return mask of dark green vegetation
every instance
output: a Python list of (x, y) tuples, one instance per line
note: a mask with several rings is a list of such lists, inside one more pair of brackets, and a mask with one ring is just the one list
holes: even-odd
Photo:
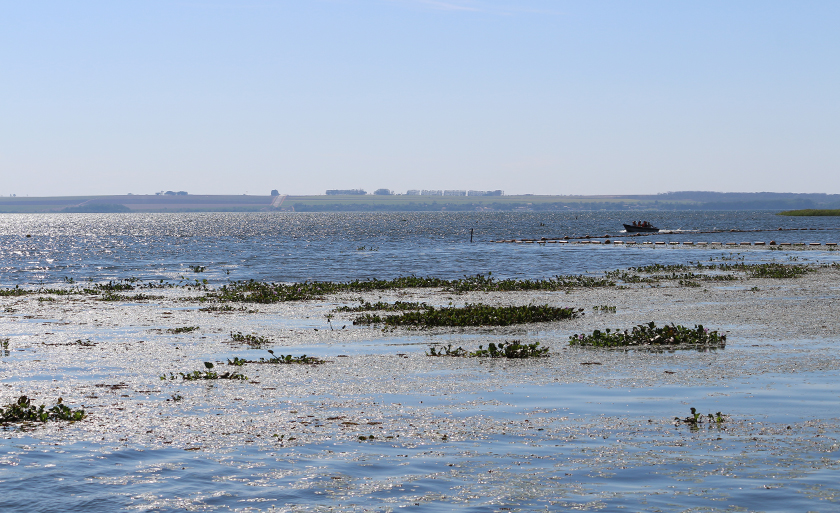
[(17, 401), (6, 406), (0, 409), (0, 425), (5, 426), (12, 423), (29, 422), (68, 421), (73, 422), (81, 420), (86, 416), (85, 410), (81, 409), (74, 410), (64, 404), (60, 397), (55, 405), (47, 409), (45, 405), (36, 406), (32, 404), (30, 399), (25, 395), (19, 397)]
[(258, 360), (247, 360), (237, 357), (232, 360), (228, 358), (227, 365), (241, 366), (248, 364), (323, 364), (325, 361), (315, 357), (304, 355), (298, 356), (296, 357), (290, 354), (276, 356), (272, 350), (266, 350), (271, 354), (270, 358), (261, 358)]
[(207, 312), (228, 313), (237, 312), (254, 313), (258, 313), (260, 310), (253, 309), (249, 309), (243, 306), (237, 308), (230, 305), (211, 305), (199, 309), (200, 311)]
[(191, 271), (195, 273), (201, 273), (206, 271), (206, 267), (205, 266), (195, 265), (190, 265), (188, 266)]
[(797, 278), (803, 275), (815, 270), (806, 266), (796, 265), (789, 265), (774, 263), (768, 263), (751, 266), (748, 271), (751, 278)]
[[(197, 370), (190, 373), (179, 372), (177, 375), (170, 372), (168, 379), (173, 380), (177, 379), (179, 375), (184, 381), (215, 380), (223, 379), (230, 380), (248, 380), (247, 376), (240, 373), (232, 372), (216, 373), (218, 372), (213, 371), (214, 365), (212, 362), (204, 362), (206, 370), (202, 372)], [(167, 375), (161, 375), (160, 380), (167, 380)]]
[(140, 301), (157, 300), (165, 298), (159, 295), (152, 295), (141, 293), (131, 295), (119, 294), (108, 292), (99, 296), (97, 299), (101, 301), (124, 302)]
[(244, 343), (254, 347), (258, 347), (264, 344), (267, 344), (271, 342), (268, 338), (264, 337), (254, 334), (244, 334), (240, 332), (231, 332), (230, 336), (233, 341), (238, 342)]
[(454, 280), (449, 280), (437, 278), (409, 276), (396, 278), (391, 280), (373, 280), (338, 283), (332, 282), (310, 282), (289, 284), (266, 283), (254, 281), (238, 281), (225, 285), (201, 298), (205, 301), (232, 302), (271, 303), (322, 298), (327, 295), (345, 292), (362, 292), (411, 288), (439, 288), (450, 292), (493, 291), (561, 290), (577, 287), (599, 287), (616, 285), (611, 279), (583, 276), (562, 276), (541, 280), (523, 280), (511, 279), (497, 280), (491, 276), (476, 275)]
[[(395, 290), (411, 288), (437, 288), (451, 293), (525, 291), (533, 290), (559, 291), (585, 287), (612, 287), (617, 285), (673, 283), (683, 286), (696, 287), (701, 282), (737, 281), (743, 276), (759, 278), (795, 278), (813, 270), (803, 265), (771, 263), (765, 264), (728, 263), (697, 264), (663, 265), (657, 264), (607, 272), (603, 277), (578, 275), (562, 276), (536, 280), (496, 279), (491, 274), (467, 276), (453, 280), (428, 277), (406, 276), (388, 280), (373, 280), (342, 282), (267, 283), (254, 281), (234, 281), (211, 291), (207, 280), (182, 281), (175, 283), (160, 281), (142, 281), (136, 278), (74, 286), (70, 288), (47, 288), (27, 289), (17, 286), (0, 290), (0, 297), (13, 297), (36, 294), (96, 296), (99, 300), (119, 302), (157, 300), (163, 297), (141, 293), (127, 295), (122, 293), (142, 289), (182, 288), (204, 291), (205, 295), (196, 299), (201, 302), (222, 302), (265, 303), (320, 299), (330, 294)], [(427, 308), (423, 303), (364, 303), (357, 307), (339, 307), (336, 311), (344, 312), (381, 310), (386, 311), (421, 309)], [(209, 305), (200, 309), (209, 312), (238, 312), (257, 313), (257, 310), (221, 305)], [(67, 284), (75, 284), (74, 280), (68, 277)]]
[(167, 330), (168, 332), (173, 334), (188, 333), (199, 329), (199, 327), (197, 326), (187, 326), (183, 327), (174, 328)]
[(799, 210), (789, 210), (780, 212), (776, 215), (793, 216), (840, 216), (840, 209), (801, 209)]
[(476, 351), (469, 352), (460, 347), (453, 349), (452, 344), (440, 347), (430, 346), (426, 356), (443, 357), (473, 357), (506, 358), (516, 359), (542, 357), (548, 356), (549, 347), (540, 347), (540, 343), (536, 342), (529, 344), (523, 344), (518, 340), (501, 342), (497, 345), (491, 342), (485, 350), (481, 344)]
[(683, 346), (694, 347), (698, 346), (715, 347), (725, 347), (726, 335), (722, 335), (715, 331), (710, 331), (701, 325), (697, 325), (692, 329), (673, 324), (660, 327), (656, 327), (654, 322), (633, 327), (630, 331), (626, 330), (622, 331), (618, 330), (614, 331), (607, 329), (603, 332), (597, 329), (590, 335), (581, 334), (570, 336), (570, 345), (602, 347), (653, 346)]
[(360, 325), (383, 324), (389, 326), (428, 327), (477, 326), (504, 326), (527, 323), (555, 321), (574, 318), (583, 313), (581, 309), (554, 307), (548, 305), (506, 306), (499, 307), (480, 304), (467, 304), (462, 307), (444, 307), (438, 308), (430, 307), (424, 311), (382, 316), (375, 314), (365, 314), (354, 319), (353, 324)]
[(720, 411), (713, 415), (710, 413), (705, 417), (701, 414), (697, 412), (696, 408), (690, 407), (691, 415), (685, 418), (674, 417), (675, 424), (686, 424), (695, 429), (705, 422), (709, 425), (715, 425), (719, 427), (726, 419), (726, 415), (723, 415)]
[(380, 301), (375, 303), (366, 302), (362, 300), (358, 306), (340, 306), (335, 309), (336, 312), (354, 312), (377, 311), (400, 311), (423, 310), (431, 308), (425, 303), (396, 301), (395, 303), (388, 303)]

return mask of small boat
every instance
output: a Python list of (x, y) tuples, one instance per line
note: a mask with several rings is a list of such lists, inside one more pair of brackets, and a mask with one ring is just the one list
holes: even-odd
[(649, 224), (645, 226), (641, 226), (629, 224), (623, 224), (625, 231), (629, 233), (638, 232), (659, 232), (659, 228)]

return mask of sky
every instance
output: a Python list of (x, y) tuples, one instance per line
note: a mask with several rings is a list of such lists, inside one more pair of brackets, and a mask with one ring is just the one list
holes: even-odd
[(504, 190), (506, 194), (645, 194), (691, 190), (731, 192), (840, 192), (840, 1), (760, 1), (364, 0), (0, 1), (0, 195), (53, 196), (187, 191), (191, 194), (323, 194), (326, 189), (427, 189)]

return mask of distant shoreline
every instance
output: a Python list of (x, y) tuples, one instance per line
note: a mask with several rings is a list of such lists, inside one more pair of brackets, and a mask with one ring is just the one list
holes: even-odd
[(781, 212), (777, 215), (792, 216), (840, 216), (840, 209), (802, 209), (800, 210), (790, 210)]
[(839, 215), (822, 213), (816, 214), (798, 212), (840, 212), (832, 209), (840, 208), (840, 195), (781, 193), (744, 193), (676, 192), (650, 195), (568, 195), (449, 196), (427, 195), (218, 195), (132, 195), (40, 197), (0, 197), (0, 213), (115, 213), (119, 212), (162, 213), (197, 212), (414, 212), (445, 211), (468, 212), (495, 211), (503, 212), (524, 211), (547, 212), (599, 210), (622, 211), (646, 210), (673, 211), (700, 210), (780, 210), (785, 215)]

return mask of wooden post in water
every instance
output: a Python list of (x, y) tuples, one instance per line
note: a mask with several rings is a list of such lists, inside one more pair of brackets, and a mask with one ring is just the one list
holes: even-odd
[(470, 241), (472, 244), (473, 240), (473, 234), (474, 230), (475, 229), (471, 228), (470, 233)]

